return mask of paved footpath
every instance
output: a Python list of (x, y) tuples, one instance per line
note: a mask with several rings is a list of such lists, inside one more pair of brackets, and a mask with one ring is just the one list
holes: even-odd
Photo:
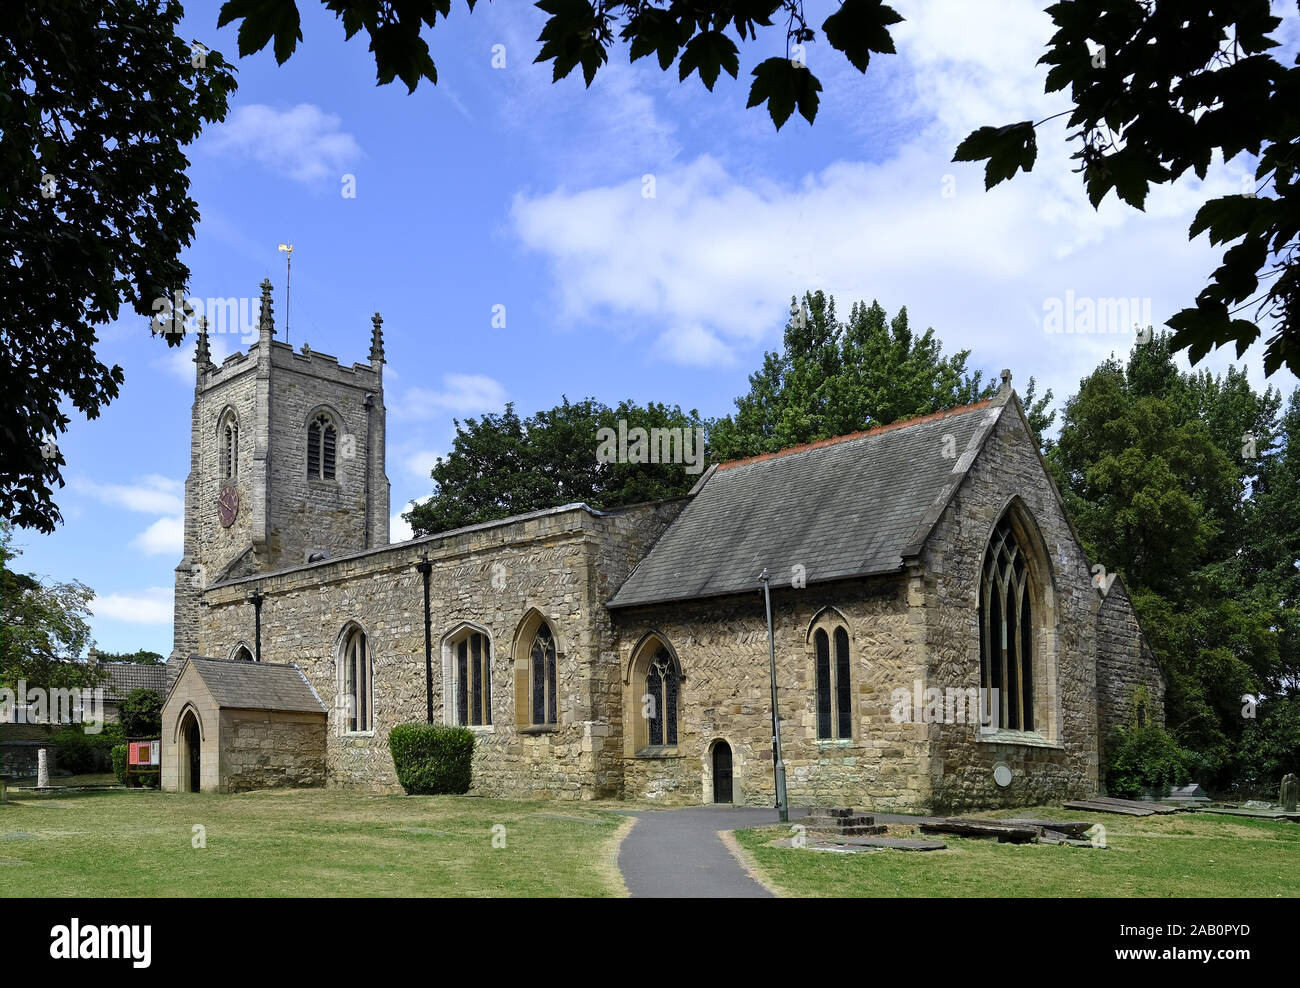
[[(621, 845), (617, 863), (632, 897), (730, 898), (773, 897), (769, 891), (752, 879), (719, 838), (717, 832), (779, 824), (779, 814), (775, 808), (741, 808), (711, 805), (673, 810), (654, 810), (635, 813), (636, 822)], [(917, 823), (938, 818), (875, 813), (877, 823)], [(807, 808), (790, 808), (791, 824), (809, 815)]]
[[(737, 808), (713, 805), (673, 810), (655, 810), (638, 813), (636, 822), (622, 843), (617, 861), (631, 897), (771, 897), (771, 893), (751, 878), (718, 837), (716, 832), (777, 824), (780, 816), (775, 808)], [(792, 808), (789, 815), (792, 823), (807, 815), (807, 809)]]

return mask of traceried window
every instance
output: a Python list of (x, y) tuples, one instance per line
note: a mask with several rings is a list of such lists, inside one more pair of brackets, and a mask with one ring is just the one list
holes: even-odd
[(995, 528), (984, 558), (979, 595), (979, 617), (981, 685), (984, 689), (997, 690), (998, 726), (1005, 729), (1031, 731), (1035, 729), (1033, 698), (1033, 652), (1034, 610), (1031, 597), (1032, 579), (1030, 564), (1008, 519), (1005, 515)]
[(223, 480), (232, 480), (238, 478), (239, 430), (238, 422), (233, 413), (228, 411), (224, 417), (219, 431), (220, 453), (220, 473)]
[(454, 700), (454, 723), (463, 726), (488, 726), (492, 724), (491, 703), (492, 695), (490, 642), (486, 635), (472, 630), (452, 644), (452, 672), (451, 695)]
[(372, 690), (372, 668), (366, 635), (359, 629), (354, 629), (346, 640), (343, 652), (343, 694), (345, 703), (344, 716), (345, 730), (352, 733), (373, 731)]
[(308, 426), (307, 443), (307, 470), (309, 477), (329, 480), (336, 479), (336, 453), (337, 431), (335, 424), (328, 414), (322, 413), (316, 416)]
[(543, 621), (535, 632), (529, 654), (530, 674), (531, 723), (535, 725), (554, 724), (558, 723), (556, 694), (557, 674), (556, 666), (557, 656), (556, 644), (551, 629)]
[(648, 743), (651, 747), (676, 745), (678, 732), (678, 704), (680, 684), (675, 664), (667, 649), (661, 646), (651, 658), (645, 684), (644, 711), (646, 715), (648, 731)]
[[(849, 639), (846, 628), (838, 626), (833, 629), (833, 636), (828, 634), (826, 628), (818, 628), (814, 635), (817, 709), (817, 739), (852, 738), (852, 709), (850, 683)], [(834, 649), (832, 654), (832, 636)]]

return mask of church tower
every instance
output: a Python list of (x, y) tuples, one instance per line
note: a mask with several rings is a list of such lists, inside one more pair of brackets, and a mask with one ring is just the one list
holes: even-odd
[(207, 319), (201, 320), (195, 358), (196, 380), (192, 410), (191, 467), (185, 486), (184, 557), (176, 568), (173, 660), (198, 653), (200, 604), (204, 588), (230, 579), (294, 567), (310, 561), (389, 544), (389, 485), (385, 472), (385, 413), (382, 378), (384, 355), (381, 316), (373, 315), (369, 363), (341, 366), (336, 357), (276, 341), (269, 279), (262, 281), (257, 343), (216, 365), (211, 362)]

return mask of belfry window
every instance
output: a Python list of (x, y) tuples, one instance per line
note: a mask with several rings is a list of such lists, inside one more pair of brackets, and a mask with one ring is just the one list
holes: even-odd
[(996, 725), (1004, 729), (1031, 731), (1035, 729), (1033, 696), (1034, 612), (1030, 563), (1008, 519), (1005, 515), (995, 528), (984, 557), (979, 595), (979, 625), (981, 688), (996, 691), (997, 707), (1000, 711)]
[(337, 430), (329, 415), (322, 413), (314, 418), (308, 426), (307, 443), (307, 471), (310, 478), (331, 480), (336, 478), (336, 452)]
[(219, 432), (220, 456), (220, 475), (223, 480), (235, 480), (238, 476), (239, 432), (238, 422), (232, 411), (228, 411), (224, 417)]

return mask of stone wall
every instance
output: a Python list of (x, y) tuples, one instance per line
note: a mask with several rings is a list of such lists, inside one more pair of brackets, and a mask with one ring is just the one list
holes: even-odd
[[(234, 642), (253, 637), (253, 608), (246, 598), (255, 588), (262, 592), (262, 660), (298, 664), (330, 711), (325, 769), (332, 783), (393, 791), (398, 787), (386, 739), (393, 725), (426, 719), (422, 577), (414, 568), (425, 553), (430, 561), (434, 720), (447, 722), (441, 656), (443, 639), (470, 624), (487, 635), (491, 650), (492, 726), (477, 729), (473, 792), (484, 795), (592, 797), (618, 795), (621, 790), (620, 762), (606, 747), (614, 730), (608, 718), (607, 682), (616, 654), (603, 601), (611, 580), (618, 582), (675, 513), (672, 506), (659, 503), (601, 515), (581, 505), (478, 526), (215, 587), (206, 592), (200, 639), (204, 654), (225, 655)], [(526, 662), (528, 641), (518, 641), (540, 616), (550, 624), (557, 642), (558, 724), (542, 729), (516, 723), (515, 662)], [(374, 731), (362, 733), (345, 732), (339, 658), (347, 631), (355, 626), (366, 632), (373, 665)]]
[(234, 792), (279, 787), (299, 788), (325, 785), (326, 722), (323, 714), (296, 713), (255, 710), (222, 710), (220, 715), (221, 733), (221, 778), (223, 792)]
[[(895, 724), (890, 716), (890, 691), (897, 682), (911, 682), (923, 673), (922, 635), (909, 606), (907, 582), (894, 576), (773, 591), (773, 621), (787, 791), (790, 805), (842, 805), (884, 811), (924, 810), (929, 799), (928, 753), (925, 732), (914, 724)], [(725, 739), (733, 753), (733, 801), (743, 805), (774, 806), (769, 654), (765, 608), (759, 584), (752, 595), (615, 611), (625, 678), (625, 717), (629, 725), (641, 712), (645, 683), (628, 671), (634, 645), (652, 631), (676, 652), (683, 674), (677, 751), (665, 757), (644, 757), (625, 745), (625, 797), (673, 804), (713, 802), (711, 754), (715, 742)], [(825, 615), (846, 628), (849, 636), (853, 727), (850, 739), (818, 740), (814, 658), (809, 627), (829, 606), (835, 613)], [(812, 577), (816, 562), (803, 561)]]
[(1164, 702), (1166, 691), (1165, 677), (1143, 636), (1129, 597), (1122, 583), (1115, 579), (1101, 604), (1097, 618), (1097, 694), (1099, 741), (1103, 778), (1107, 740), (1114, 728), (1140, 723), (1165, 724)]
[[(943, 514), (920, 557), (924, 580), (926, 647), (930, 656), (927, 684), (942, 689), (979, 687), (978, 584), (985, 552), (994, 524), (1015, 498), (1018, 517), (1026, 522), (1020, 538), (1044, 584), (1034, 601), (1041, 624), (1035, 643), (1035, 731), (978, 735), (978, 724), (930, 724), (933, 809), (942, 812), (981, 807), (1029, 805), (1096, 793), (1098, 777), (1096, 687), (1096, 614), (1100, 596), (1092, 584), (1088, 561), (1072, 532), (1015, 400), (1002, 409), (996, 425)], [(999, 761), (1009, 766), (1014, 779), (1006, 789), (993, 782), (993, 768)]]

